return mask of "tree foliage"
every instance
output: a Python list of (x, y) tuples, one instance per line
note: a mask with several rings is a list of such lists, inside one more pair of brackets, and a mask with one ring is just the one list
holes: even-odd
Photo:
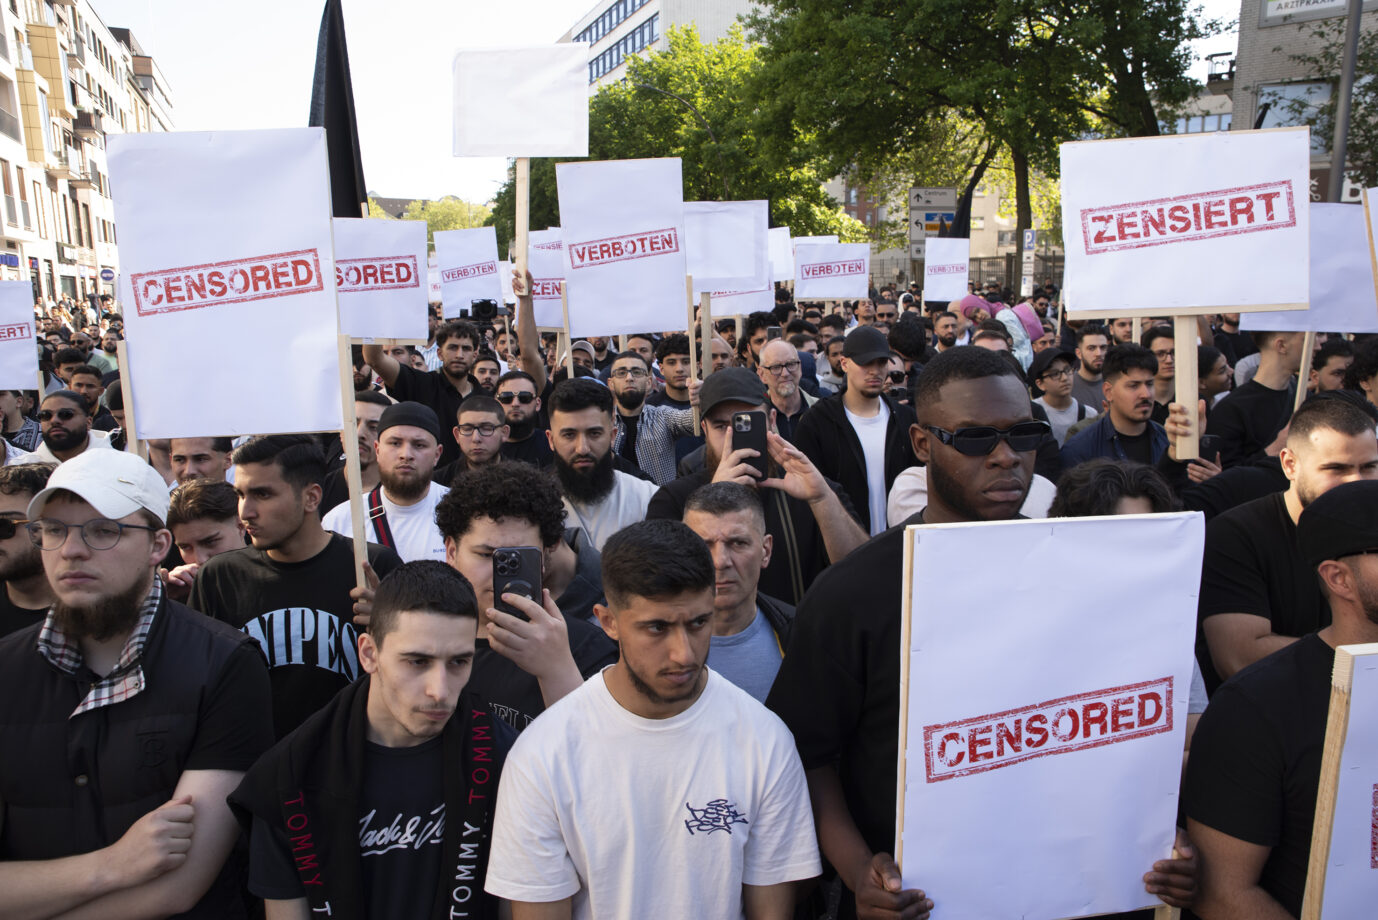
[(368, 217), (376, 219), (394, 219), (392, 215), (387, 212), (378, 204), (374, 198), (370, 196), (368, 199)]
[[(473, 228), (485, 225), (491, 215), (491, 209), (485, 205), (468, 202), (454, 196), (447, 196), (438, 200), (413, 200), (403, 214), (403, 219), (426, 221), (428, 248), (434, 250), (434, 234), (438, 231)], [(372, 217), (373, 207), (371, 202), (370, 211)]]
[[(771, 225), (788, 225), (795, 236), (834, 233), (845, 240), (866, 240), (866, 227), (848, 216), (823, 190), (822, 183), (833, 175), (816, 155), (816, 148), (787, 124), (780, 127), (785, 137), (764, 138), (747, 92), (761, 66), (759, 47), (748, 45), (740, 28), (713, 44), (702, 43), (695, 27), (669, 29), (665, 52), (628, 59), (626, 80), (603, 87), (589, 101), (590, 160), (681, 157), (685, 200), (769, 200)], [(532, 229), (560, 223), (553, 159), (530, 160), (529, 215)], [(496, 226), (501, 251), (514, 236), (515, 190), (512, 175), (496, 195), (491, 223)]]

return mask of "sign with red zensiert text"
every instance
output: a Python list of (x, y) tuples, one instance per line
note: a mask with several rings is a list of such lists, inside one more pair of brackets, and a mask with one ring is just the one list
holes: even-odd
[(795, 247), (795, 286), (794, 293), (796, 300), (823, 299), (854, 299), (867, 297), (869, 290), (869, 269), (870, 245), (863, 243), (801, 243)]
[(1076, 142), (1061, 145), (1061, 163), (1067, 311), (1085, 316), (1188, 315), (1226, 310), (1236, 312), (1306, 309), (1309, 296), (1309, 133), (1307, 128), (1274, 129)]
[(0, 281), (0, 389), (33, 389), (37, 381), (38, 368), (33, 286), (27, 281)]
[[(329, 182), (323, 128), (111, 135), (107, 142), (116, 218), (120, 226), (129, 379), (138, 439), (304, 432), (339, 431), (342, 419), (337, 336), (339, 328)], [(232, 394), (232, 398), (204, 399), (205, 393)]]
[(424, 340), (428, 334), (427, 314), (429, 298), (426, 224), (422, 221), (350, 218), (335, 218), (333, 222), (335, 247), (335, 273), (341, 332), (355, 338), (382, 338)]
[(529, 235), (528, 268), (533, 277), (532, 290), (533, 308), (538, 328), (563, 329), (563, 313), (562, 298), (566, 268), (561, 228), (555, 227), (540, 231), (531, 231)]
[(493, 300), (502, 303), (502, 289), (498, 271), (498, 253), (495, 227), (485, 227), (436, 232), (435, 239), (445, 318), (454, 318), (471, 309), (473, 300)]
[[(1174, 841), (1179, 778), (1190, 685), (1204, 526), (1200, 513), (911, 526), (906, 530), (901, 658), (896, 858), (906, 885), (940, 892), (945, 911), (964, 918), (1050, 920), (1134, 910), (1154, 904), (1141, 879), (1154, 861), (1169, 857)], [(1054, 552), (1092, 553), (1110, 565), (1085, 573), (1095, 597), (1115, 594), (1121, 609), (1114, 618), (1091, 606), (1013, 592), (998, 578), (955, 583), (944, 576), (975, 555), (990, 554), (1019, 571)], [(1150, 594), (1115, 593), (1116, 570), (1133, 559), (1156, 589)]]
[(686, 256), (681, 161), (677, 158), (560, 163), (556, 167), (562, 233), (567, 273), (566, 291), (570, 333), (577, 338), (679, 328), (686, 326)]

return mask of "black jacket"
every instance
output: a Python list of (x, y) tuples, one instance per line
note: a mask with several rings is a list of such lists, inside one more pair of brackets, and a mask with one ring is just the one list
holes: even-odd
[(795, 607), (764, 594), (757, 592), (756, 602), (758, 607), (767, 620), (775, 634), (781, 647), (786, 648), (792, 635), (795, 612)]
[[(814, 464), (824, 476), (839, 483), (851, 499), (857, 518), (864, 529), (870, 531), (869, 496), (864, 453), (858, 436), (846, 417), (842, 393), (819, 401), (801, 418), (794, 431), (794, 443)], [(885, 438), (885, 488), (887, 493), (900, 472), (917, 464), (910, 442), (910, 427), (917, 422), (914, 410), (882, 395), (890, 411)]]

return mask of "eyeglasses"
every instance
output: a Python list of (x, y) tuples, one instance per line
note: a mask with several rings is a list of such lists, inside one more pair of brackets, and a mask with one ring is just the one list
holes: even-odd
[(513, 403), (515, 401), (523, 405), (531, 404), (536, 397), (534, 393), (522, 391), (518, 392), (509, 391), (496, 394), (496, 399), (504, 405)]
[(17, 533), (21, 526), (29, 523), (28, 519), (18, 519), (0, 518), (0, 540), (7, 540), (13, 537)]
[(77, 410), (69, 408), (64, 408), (55, 411), (46, 409), (38, 412), (37, 417), (40, 422), (47, 422), (52, 420), (55, 416), (61, 421), (68, 421), (80, 414)]
[(1161, 350), (1155, 350), (1151, 352), (1160, 360), (1167, 358), (1173, 358), (1175, 355), (1175, 349)]
[(127, 524), (105, 519), (92, 519), (80, 525), (70, 525), (54, 519), (41, 519), (25, 525), (31, 541), (42, 550), (49, 551), (60, 549), (66, 542), (70, 530), (78, 529), (86, 546), (94, 550), (104, 550), (112, 548), (118, 543), (126, 529), (138, 529), (155, 532), (158, 528), (142, 525)]
[(1007, 429), (997, 429), (991, 426), (965, 427), (950, 431), (934, 426), (926, 426), (943, 444), (951, 446), (965, 456), (986, 456), (993, 452), (1001, 441), (1007, 441), (1011, 449), (1021, 453), (1036, 450), (1051, 431), (1050, 425), (1040, 420), (1032, 420), (1018, 423)]
[(610, 377), (617, 379), (624, 379), (629, 377), (632, 379), (641, 379), (647, 377), (648, 373), (644, 369), (638, 368), (619, 368), (610, 372)]
[(1039, 380), (1043, 380), (1047, 379), (1058, 380), (1069, 378), (1073, 372), (1070, 367), (1065, 367), (1059, 370), (1051, 370), (1040, 375)]
[(798, 370), (801, 366), (800, 360), (794, 360), (772, 365), (762, 365), (763, 369), (776, 376), (781, 376), (787, 373), (792, 373)]
[(487, 423), (475, 425), (476, 424), (465, 424), (457, 425), (457, 430), (460, 435), (464, 437), (470, 437), (476, 432), (485, 437), (489, 437), (496, 433), (500, 426), (495, 424)]

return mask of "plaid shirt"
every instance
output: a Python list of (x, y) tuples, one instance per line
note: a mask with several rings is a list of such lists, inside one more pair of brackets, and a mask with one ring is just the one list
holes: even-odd
[[(638, 421), (635, 449), (638, 467), (660, 486), (677, 478), (674, 442), (677, 438), (694, 434), (692, 408), (678, 409), (672, 407), (644, 405)], [(616, 417), (617, 428), (612, 447), (613, 452), (620, 454), (626, 434), (625, 423), (619, 413)]]
[[(145, 688), (146, 682), (141, 664), (144, 645), (162, 596), (161, 580), (155, 575), (150, 591), (141, 605), (141, 615), (126, 643), (115, 667), (107, 674), (93, 682), (86, 696), (68, 718), (72, 718), (85, 712), (133, 698)], [(78, 644), (67, 637), (56, 626), (54, 614), (50, 608), (37, 640), (38, 651), (53, 665), (68, 675), (76, 676), (84, 666), (84, 660)]]

